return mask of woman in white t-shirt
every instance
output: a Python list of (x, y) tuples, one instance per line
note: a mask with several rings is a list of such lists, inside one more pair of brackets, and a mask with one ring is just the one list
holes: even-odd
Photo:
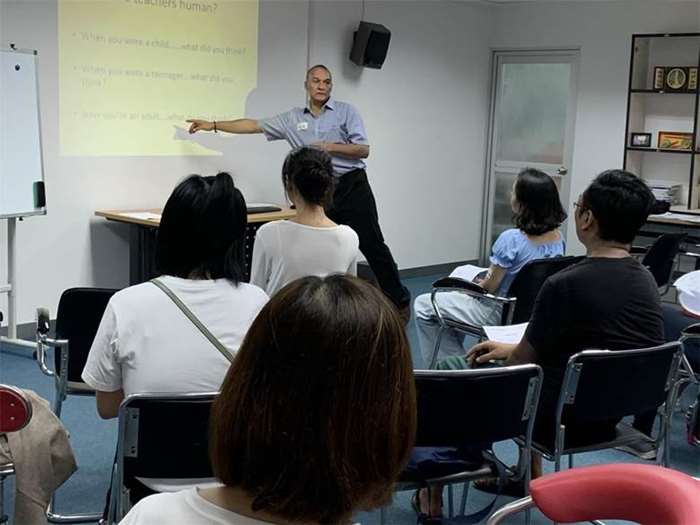
[(255, 319), (213, 405), (210, 418), (209, 450), (213, 472), (224, 485), (149, 496), (136, 504), (121, 523), (125, 525), (187, 525), (346, 524), (357, 510), (368, 510), (390, 503), (394, 485), (412, 449), (416, 424), (416, 401), (411, 356), (402, 321), (392, 303), (370, 283), (343, 274), (321, 278), (312, 276), (297, 280), (278, 291)]
[(163, 210), (156, 247), (156, 264), (161, 275), (158, 279), (191, 311), (221, 344), (219, 349), (205, 336), (166, 293), (151, 281), (129, 287), (115, 294), (109, 302), (89, 353), (81, 378), (97, 392), (97, 410), (103, 418), (117, 417), (120, 403), (128, 394), (149, 392), (174, 393), (218, 391), (232, 359), (255, 317), (267, 301), (267, 295), (258, 287), (240, 282), (244, 274), (243, 248), (247, 217), (245, 200), (228, 173), (220, 173), (214, 177), (190, 176), (175, 187)]
[(251, 266), (251, 283), (262, 287), (270, 296), (291, 281), (309, 275), (324, 276), (334, 273), (347, 273), (356, 276), (356, 262), (359, 245), (358, 236), (350, 227), (336, 224), (326, 216), (324, 208), (332, 192), (333, 184), (333, 174), (330, 156), (326, 152), (314, 147), (303, 147), (289, 152), (282, 169), (283, 184), (288, 197), (297, 209), (296, 217), (290, 220), (269, 222), (261, 227), (256, 233)]

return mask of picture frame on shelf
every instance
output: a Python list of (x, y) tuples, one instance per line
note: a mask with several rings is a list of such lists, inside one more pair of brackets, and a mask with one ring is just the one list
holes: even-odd
[(689, 89), (688, 88), (689, 67), (675, 66), (673, 67), (666, 67), (664, 75), (664, 89), (672, 91), (680, 91)]
[(690, 67), (688, 74), (688, 80), (687, 89), (695, 92), (698, 88), (698, 67)]
[(698, 85), (698, 66), (654, 66), (653, 89), (664, 91), (693, 91), (697, 89)]
[(652, 133), (640, 133), (632, 132), (630, 138), (630, 147), (639, 148), (651, 148)]
[(654, 69), (654, 76), (653, 89), (659, 90), (663, 90), (665, 83), (664, 84), (665, 76), (665, 68), (657, 65)]
[(680, 151), (692, 151), (693, 139), (693, 133), (681, 132), (659, 131), (657, 145), (658, 149), (662, 149)]

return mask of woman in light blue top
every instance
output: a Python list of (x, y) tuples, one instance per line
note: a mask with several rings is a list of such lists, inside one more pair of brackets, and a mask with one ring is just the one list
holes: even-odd
[[(511, 207), (514, 213), (515, 228), (504, 230), (493, 245), (488, 272), (479, 284), (493, 295), (506, 296), (514, 277), (526, 263), (533, 260), (563, 255), (566, 245), (558, 228), (567, 216), (561, 204), (557, 188), (551, 177), (540, 171), (528, 168), (518, 174), (511, 193)], [(438, 306), (443, 317), (477, 326), (501, 324), (501, 307), (493, 301), (476, 299), (456, 292), (438, 294)], [(414, 308), (421, 351), (426, 365), (430, 362), (439, 327), (429, 294), (422, 294), (415, 299)], [(462, 338), (458, 332), (449, 330), (444, 335), (440, 345), (441, 355), (463, 355)]]

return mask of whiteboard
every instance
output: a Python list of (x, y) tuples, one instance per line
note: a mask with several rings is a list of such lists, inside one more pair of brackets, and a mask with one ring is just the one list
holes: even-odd
[(0, 54), (0, 218), (21, 217), (46, 213), (45, 202), (41, 202), (44, 182), (38, 97), (37, 66), (37, 56), (35, 51), (1, 49)]

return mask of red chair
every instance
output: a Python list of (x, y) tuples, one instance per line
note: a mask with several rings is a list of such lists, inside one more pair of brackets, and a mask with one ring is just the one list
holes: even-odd
[[(10, 386), (0, 384), (0, 433), (14, 432), (23, 429), (29, 422), (32, 415), (32, 408), (31, 404), (25, 395), (20, 389)], [(4, 513), (4, 481), (7, 476), (13, 475), (15, 471), (13, 463), (0, 464), (0, 524), (8, 520)]]
[(530, 483), (530, 496), (513, 502), (497, 510), (487, 521), (487, 525), (498, 525), (506, 517), (535, 505), (547, 518), (560, 523), (585, 522), (603, 519), (626, 520), (646, 525), (697, 525), (700, 521), (700, 481), (681, 472), (658, 466), (638, 464), (612, 464), (578, 468), (543, 476)]

